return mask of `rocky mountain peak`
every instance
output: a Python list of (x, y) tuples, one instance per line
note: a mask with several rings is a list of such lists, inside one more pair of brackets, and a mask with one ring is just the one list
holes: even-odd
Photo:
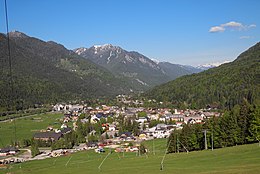
[(30, 37), (25, 34), (21, 32), (17, 31), (11, 31), (10, 33), (9, 31), (9, 36), (15, 38), (27, 38)]
[(81, 47), (73, 50), (76, 54), (80, 55), (86, 51), (87, 51), (87, 48), (83, 47)]

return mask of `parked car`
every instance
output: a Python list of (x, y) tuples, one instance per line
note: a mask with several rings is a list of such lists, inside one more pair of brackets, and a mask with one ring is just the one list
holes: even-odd
[(102, 148), (98, 148), (94, 150), (96, 151), (94, 152), (99, 153), (104, 153), (106, 151)]

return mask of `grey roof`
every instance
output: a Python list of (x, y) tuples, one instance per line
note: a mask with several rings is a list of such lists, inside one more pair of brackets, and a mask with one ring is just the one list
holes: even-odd
[(72, 130), (72, 128), (68, 127), (61, 130), (62, 135), (63, 134), (66, 134), (71, 132)]
[(7, 147), (0, 149), (1, 154), (2, 153), (6, 153), (10, 151), (19, 151), (19, 149), (15, 147)]
[(34, 134), (34, 138), (40, 138), (38, 139), (43, 138), (50, 138), (56, 140), (57, 140), (61, 137), (62, 133), (48, 132), (39, 132)]

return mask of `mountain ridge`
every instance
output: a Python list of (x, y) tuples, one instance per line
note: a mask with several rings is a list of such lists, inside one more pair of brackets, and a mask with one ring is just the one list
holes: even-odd
[(88, 48), (82, 47), (72, 50), (77, 54), (84, 57), (89, 60), (107, 69), (112, 73), (117, 76), (122, 76), (130, 81), (135, 85), (141, 85), (141, 88), (145, 90), (155, 86), (177, 78), (178, 77), (189, 74), (200, 72), (200, 70), (193, 68), (188, 69), (188, 66), (181, 65), (169, 63), (156, 62), (145, 56), (135, 51), (127, 51), (122, 48), (118, 46), (114, 46), (111, 44), (106, 44), (102, 45), (95, 45)]
[(5, 34), (0, 34), (0, 57), (1, 63), (0, 67), (3, 73), (0, 78), (0, 90), (1, 97), (0, 104), (0, 108), (7, 108), (10, 103), (10, 96), (14, 95), (13, 98), (14, 98), (13, 102), (17, 102), (20, 107), (29, 107), (36, 103), (50, 103), (60, 101), (65, 101), (79, 99), (83, 99), (114, 96), (123, 93), (129, 93), (131, 90), (127, 82), (122, 79), (117, 78), (108, 71), (101, 67), (81, 57), (70, 50), (66, 49), (63, 45), (50, 41), (46, 42), (39, 39), (18, 33), (10, 33), (10, 43), (14, 88), (14, 93), (10, 89), (10, 78), (8, 61), (7, 38)]
[(244, 52), (239, 55), (237, 59), (232, 62), (220, 65), (220, 66), (201, 72), (201, 73), (184, 76), (177, 79), (156, 87), (145, 94), (146, 97), (156, 99), (160, 101), (165, 101), (170, 102), (179, 106), (184, 106), (194, 108), (202, 108), (212, 104), (221, 108), (232, 108), (234, 105), (243, 103), (243, 100), (247, 100), (251, 103), (260, 103), (260, 93), (259, 95), (260, 87), (260, 44), (258, 43), (253, 46)]

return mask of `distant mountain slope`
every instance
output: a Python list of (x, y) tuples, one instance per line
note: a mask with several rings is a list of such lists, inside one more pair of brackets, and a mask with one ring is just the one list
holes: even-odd
[(217, 105), (221, 107), (232, 107), (236, 104), (240, 104), (244, 98), (253, 103), (259, 103), (260, 99), (260, 43), (258, 43), (243, 53), (233, 62), (221, 65), (218, 67), (207, 70), (198, 74), (188, 75), (154, 88), (145, 94), (150, 98), (154, 98), (161, 101), (167, 101), (172, 102), (178, 104), (188, 104), (193, 107), (204, 107), (208, 104), (213, 104)]
[(82, 56), (107, 69), (115, 75), (117, 76), (121, 76), (127, 79), (132, 83), (139, 86), (144, 89), (169, 81), (170, 79), (160, 67), (154, 62), (148, 58), (142, 55), (137, 52), (129, 52), (117, 46), (114, 46), (110, 44), (106, 44), (99, 46), (94, 46), (88, 49), (86, 48), (82, 48), (74, 50), (77, 54)]
[(115, 75), (122, 77), (122, 76), (131, 82), (134, 86), (138, 86), (136, 87), (144, 90), (163, 83), (167, 82), (176, 78), (183, 75), (190, 74), (194, 73), (191, 68), (190, 70), (184, 66), (170, 63), (166, 62), (157, 63), (153, 61), (147, 57), (137, 52), (131, 51), (127, 51), (117, 46), (114, 46), (110, 44), (106, 44), (104, 45), (94, 46), (90, 48), (79, 48), (74, 50), (77, 54), (82, 56), (107, 69)]
[[(117, 94), (123, 93), (131, 91), (126, 82), (121, 79), (115, 78), (110, 72), (79, 56), (72, 51), (68, 50), (62, 45), (52, 42), (45, 42), (35, 38), (27, 36), (25, 34), (18, 32), (10, 32), (10, 39), (14, 88), (13, 96), (18, 104), (19, 105), (27, 106), (36, 103), (45, 103), (68, 100), (79, 99), (85, 99), (91, 97), (111, 96)], [(6, 107), (9, 102), (10, 104), (10, 95), (11, 91), (9, 83), (10, 82), (9, 77), (7, 49), (7, 39), (4, 34), (0, 34), (0, 58), (1, 62), (0, 67), (2, 72), (0, 78), (0, 93), (1, 97), (0, 102), (0, 107)]]
[(230, 63), (232, 61), (225, 61), (221, 62), (218, 62), (205, 64), (197, 66), (196, 68), (202, 70), (202, 71), (217, 67), (221, 65), (226, 63)]
[(186, 75), (200, 72), (203, 70), (190, 66), (183, 65), (168, 63), (170, 62), (159, 62), (158, 64), (163, 70), (171, 79), (172, 80), (173, 80), (184, 75)]

